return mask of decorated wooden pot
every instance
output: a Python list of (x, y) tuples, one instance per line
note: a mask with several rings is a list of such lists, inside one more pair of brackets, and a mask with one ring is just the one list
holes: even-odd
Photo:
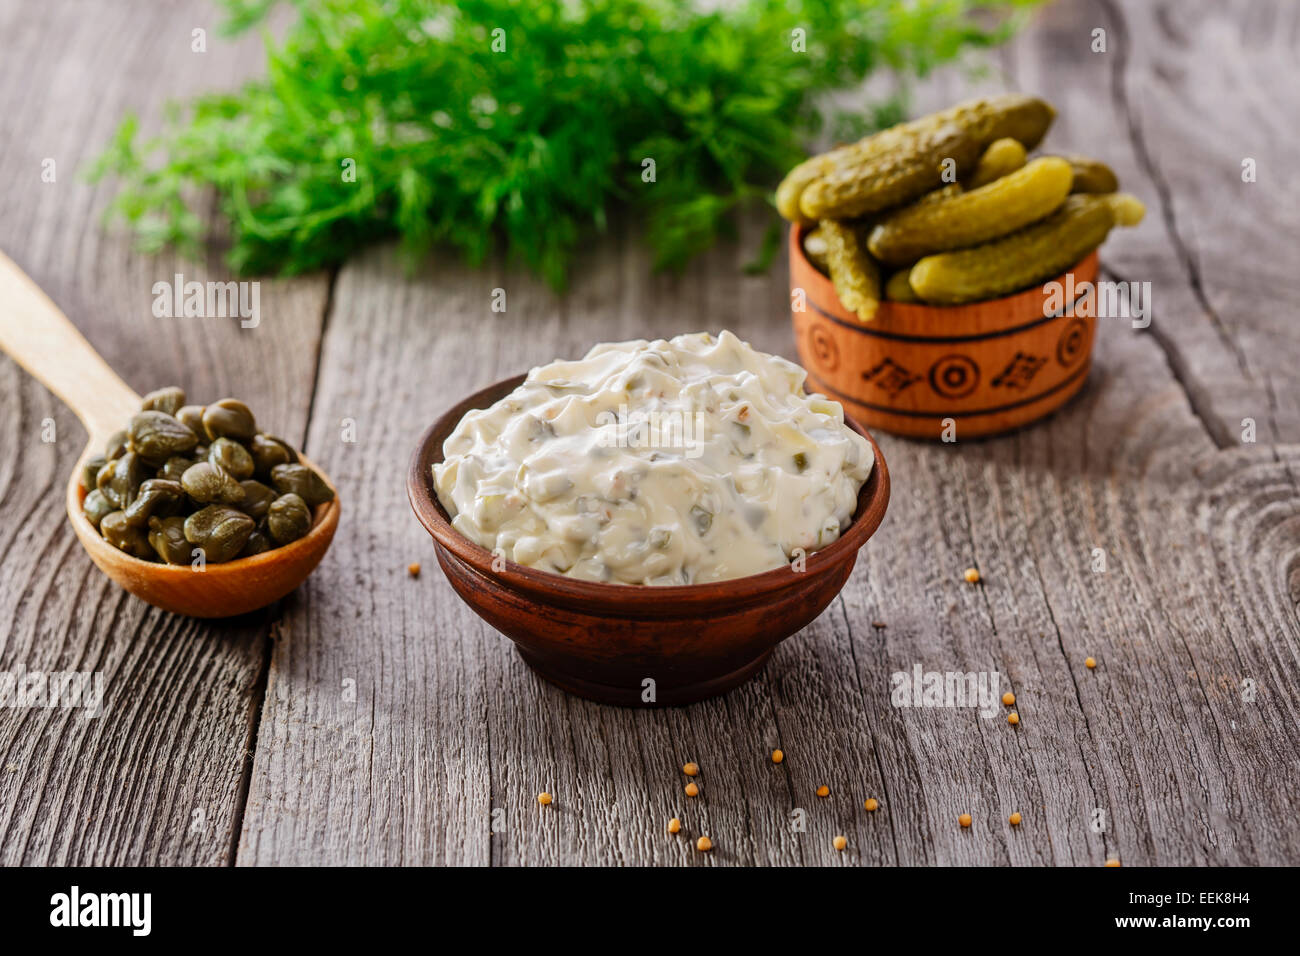
[(909, 436), (937, 439), (991, 435), (1024, 426), (1055, 411), (1083, 387), (1089, 370), (1096, 320), (1091, 309), (1076, 317), (1073, 307), (1081, 292), (1096, 281), (1099, 257), (1095, 251), (1058, 279), (1065, 304), (1059, 307), (1042, 285), (1001, 299), (948, 307), (882, 301), (874, 321), (865, 324), (839, 302), (830, 280), (813, 266), (803, 252), (801, 226), (790, 230), (791, 308), (798, 352), (809, 375), (809, 388), (839, 400), (853, 417), (869, 427)]

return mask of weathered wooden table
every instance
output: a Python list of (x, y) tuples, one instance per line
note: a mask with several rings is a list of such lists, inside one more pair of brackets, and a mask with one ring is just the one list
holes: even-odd
[[(2, 2), (0, 21), (0, 247), (32, 275), (137, 390), (175, 382), (204, 399), (237, 393), (324, 466), (343, 490), (345, 516), (333, 549), (310, 581), (277, 609), (222, 624), (159, 613), (107, 583), (84, 556), (63, 518), (61, 488), (84, 439), (72, 415), (6, 358), (0, 367), (0, 671), (100, 670), (106, 679), (103, 716), (40, 708), (0, 709), (0, 863), (732, 864), (1172, 864), (1300, 862), (1300, 445), (1300, 191), (1295, 174), (1300, 8), (1287, 2), (1064, 2), (1045, 10), (979, 81), (950, 72), (923, 85), (921, 107), (1005, 86), (1042, 93), (1061, 109), (1048, 145), (1103, 155), (1151, 209), (1144, 225), (1113, 235), (1102, 257), (1111, 276), (1153, 283), (1154, 322), (1146, 332), (1103, 320), (1088, 389), (1052, 420), (1003, 439), (941, 446), (878, 436), (896, 480), (891, 510), (839, 600), (779, 650), (757, 680), (721, 699), (683, 709), (639, 712), (592, 705), (546, 685), (451, 593), (404, 498), (404, 467), (420, 429), (471, 389), (599, 341), (729, 327), (759, 347), (794, 356), (783, 266), (760, 278), (741, 275), (763, 226), (756, 222), (680, 277), (655, 276), (630, 230), (594, 244), (567, 298), (504, 266), (472, 271), (440, 258), (407, 279), (392, 248), (373, 249), (334, 274), (263, 283), (259, 329), (220, 319), (154, 319), (153, 282), (224, 277), (219, 262), (141, 256), (97, 219), (109, 193), (77, 177), (128, 107), (155, 118), (164, 100), (233, 83), (261, 67), (259, 41), (221, 42), (206, 3)], [(965, 710), (892, 707), (891, 673), (996, 670), (1017, 696), (1018, 727)], [(710, 855), (663, 831), (672, 815), (716, 843)], [(700, 797), (683, 796), (683, 761), (701, 763)], [(208, 53), (190, 52), (190, 31), (209, 27)], [(507, 289), (508, 312), (491, 312), (492, 289)], [(1107, 52), (1090, 52), (1094, 28), (1107, 30)], [(1257, 182), (1242, 182), (1245, 158), (1256, 161)], [(980, 587), (961, 579), (972, 564), (984, 573)], [(55, 160), (56, 182), (41, 181), (44, 160)]]

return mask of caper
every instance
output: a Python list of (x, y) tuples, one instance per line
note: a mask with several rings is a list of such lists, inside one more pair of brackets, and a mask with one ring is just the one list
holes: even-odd
[(142, 401), (142, 410), (163, 412), (174, 417), (185, 404), (186, 395), (183, 389), (175, 386), (169, 386), (152, 391), (145, 395)]
[(88, 520), (98, 529), (103, 518), (116, 509), (102, 492), (96, 489), (88, 492), (83, 501), (83, 511)]
[(807, 469), (808, 465), (806, 453), (800, 452), (793, 455), (793, 462), (797, 471), (802, 472)]
[(286, 443), (270, 435), (258, 434), (250, 441), (248, 449), (253, 459), (257, 476), (269, 478), (272, 470), (276, 465), (298, 463), (297, 453)]
[(107, 485), (101, 489), (110, 502), (114, 503), (116, 507), (124, 509), (129, 506), (134, 499), (145, 476), (145, 466), (137, 454), (128, 451), (112, 463), (113, 471)]
[(269, 434), (258, 433), (253, 413), (240, 401), (225, 398), (209, 406), (187, 405), (184, 390), (173, 386), (149, 392), (126, 429), (110, 437), (102, 455), (91, 455), (81, 464), (80, 479), (86, 491), (82, 506), (84, 515), (114, 547), (140, 558), (172, 564), (189, 564), (196, 546), (211, 563), (260, 554), (302, 537), (312, 528), (312, 506), (334, 498), (334, 492), (317, 472), (300, 463), (298, 453), (287, 443)]
[(163, 479), (149, 479), (142, 483), (135, 498), (125, 510), (126, 519), (129, 524), (142, 527), (147, 525), (152, 516), (166, 517), (174, 514), (181, 504), (185, 493), (182, 486), (179, 482)]
[(118, 507), (120, 504), (114, 501), (114, 494), (111, 490), (111, 480), (116, 470), (116, 462), (111, 460), (101, 467), (96, 477), (94, 488), (102, 492), (114, 507)]
[(177, 419), (190, 428), (202, 439), (205, 435), (202, 418), (205, 406), (199, 405), (184, 405), (173, 414)]
[(108, 461), (112, 461), (124, 454), (127, 449), (128, 439), (128, 434), (126, 430), (120, 430), (112, 435), (107, 442), (105, 448), (105, 456)]
[(222, 563), (235, 558), (244, 547), (256, 526), (253, 519), (239, 511), (223, 505), (214, 504), (203, 508), (186, 518), (184, 524), (184, 536), (189, 543), (202, 550), (207, 563)]
[(239, 557), (248, 557), (266, 552), (272, 550), (275, 546), (273, 542), (265, 534), (260, 531), (255, 530), (249, 537), (244, 547), (240, 552)]
[(211, 444), (207, 458), (208, 461), (220, 467), (234, 478), (240, 481), (251, 478), (254, 472), (254, 462), (252, 457), (242, 444), (223, 437), (217, 439)]
[(250, 479), (239, 482), (245, 493), (244, 500), (237, 506), (256, 521), (261, 522), (266, 516), (272, 502), (277, 496), (277, 492), (273, 489), (258, 481)]
[(153, 552), (146, 535), (141, 528), (128, 524), (124, 511), (118, 510), (105, 515), (100, 522), (100, 531), (109, 543), (120, 550), (137, 558), (147, 559), (151, 557)]
[(202, 417), (203, 427), (209, 440), (225, 437), (248, 442), (257, 432), (254, 417), (246, 405), (235, 399), (227, 398), (207, 406), (204, 410)]
[(157, 411), (143, 411), (132, 417), (129, 430), (130, 448), (148, 462), (157, 466), (165, 462), (169, 457), (191, 451), (198, 443), (198, 437), (191, 429), (169, 414)]
[(81, 484), (88, 492), (96, 488), (96, 482), (99, 471), (107, 462), (107, 458), (102, 455), (92, 455), (83, 465)]
[(217, 465), (205, 461), (194, 464), (184, 472), (181, 482), (184, 491), (196, 502), (202, 505), (215, 503), (226, 504), (240, 504), (244, 497), (244, 490), (237, 481)]
[(180, 565), (189, 563), (192, 555), (191, 546), (184, 535), (185, 519), (177, 516), (164, 518), (152, 517), (149, 521), (148, 541), (161, 560), (168, 564)]
[(301, 538), (309, 532), (312, 522), (311, 512), (303, 498), (292, 492), (281, 495), (271, 503), (267, 517), (267, 525), (271, 538), (279, 545), (284, 545)]
[(273, 467), (271, 476), (273, 486), (283, 494), (294, 493), (310, 505), (314, 506), (333, 499), (335, 493), (314, 470), (302, 464), (284, 464)]
[(185, 471), (197, 462), (187, 457), (181, 456), (171, 456), (158, 471), (158, 477), (179, 482)]

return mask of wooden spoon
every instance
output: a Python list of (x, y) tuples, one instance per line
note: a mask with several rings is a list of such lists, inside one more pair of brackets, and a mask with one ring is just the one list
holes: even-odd
[[(312, 530), (298, 541), (262, 554), (225, 563), (207, 565), (201, 571), (186, 565), (169, 565), (136, 559), (109, 544), (83, 514), (81, 505), (85, 493), (80, 484), (81, 465), (140, 409), (141, 398), (113, 372), (88, 342), (54, 304), (7, 256), (0, 252), (0, 347), (65, 403), (78, 416), (90, 438), (67, 484), (66, 507), (72, 527), (92, 561), (115, 582), (141, 599), (167, 611), (197, 617), (230, 617), (263, 607), (291, 592), (315, 569), (332, 541), (341, 512), (338, 497), (316, 508)], [(316, 468), (304, 457), (303, 463)]]

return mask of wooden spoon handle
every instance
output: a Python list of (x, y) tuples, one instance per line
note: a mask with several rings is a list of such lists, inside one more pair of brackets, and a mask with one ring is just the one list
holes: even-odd
[(92, 440), (105, 438), (124, 425), (129, 416), (139, 409), (140, 397), (118, 377), (71, 322), (31, 279), (4, 254), (0, 252), (0, 347), (73, 410), (91, 435)]

